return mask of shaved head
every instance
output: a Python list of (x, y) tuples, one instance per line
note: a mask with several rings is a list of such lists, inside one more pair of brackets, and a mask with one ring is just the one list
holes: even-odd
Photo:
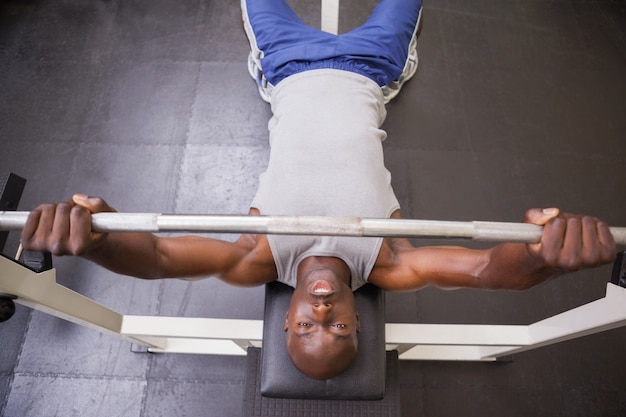
[(353, 293), (350, 288), (329, 270), (315, 270), (302, 279), (294, 291), (285, 322), (287, 351), (295, 367), (312, 379), (323, 380), (336, 376), (347, 369), (356, 356), (358, 344), (357, 334), (360, 329), (359, 315), (356, 311)]

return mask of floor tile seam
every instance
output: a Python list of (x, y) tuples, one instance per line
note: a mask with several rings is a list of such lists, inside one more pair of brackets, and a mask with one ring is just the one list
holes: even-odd
[[(155, 315), (159, 315), (161, 314), (161, 310), (162, 300), (164, 295), (165, 289), (164, 290), (165, 284), (166, 283), (162, 280), (159, 284), (159, 289), (157, 295), (155, 309), (156, 312)], [(152, 356), (149, 357), (148, 366), (148, 370), (151, 369), (153, 360)], [(174, 236), (174, 234), (167, 234), (167, 236)]]
[(193, 93), (193, 97), (189, 105), (187, 121), (184, 135), (182, 159), (181, 167), (178, 171), (178, 176), (176, 182), (177, 184), (173, 198), (173, 210), (175, 211), (178, 209), (180, 200), (180, 195), (179, 191), (182, 184), (182, 171), (183, 171), (189, 146), (189, 142), (192, 122), (194, 117), (198, 98), (198, 92), (202, 70), (202, 66), (201, 62), (198, 66), (194, 79)]
[[(0, 416), (4, 416), (5, 414), (5, 410), (8, 403), (14, 378), (14, 373), (12, 372), (6, 372), (7, 375), (9, 380), (7, 385), (7, 389), (2, 398), (0, 398)], [(1, 375), (5, 373), (5, 372), (1, 373), (0, 374)]]
[[(145, 410), (147, 409), (148, 401), (148, 382), (146, 377), (146, 384), (144, 384), (144, 386), (142, 390), (142, 394), (140, 402), (140, 416), (144, 416), (145, 414)], [(147, 366), (148, 370), (150, 369), (152, 362), (150, 359)]]
[[(153, 57), (149, 56), (144, 60), (141, 56), (141, 52), (137, 52), (136, 48), (132, 48), (127, 51), (134, 53), (133, 58), (137, 59), (128, 60), (124, 59), (120, 62), (129, 61), (133, 61), (134, 64), (138, 61), (144, 61), (148, 64), (185, 64), (200, 65), (208, 61), (200, 59), (183, 59), (177, 58), (157, 57)], [(112, 57), (115, 59), (115, 56)]]
[[(182, 175), (189, 146), (189, 139), (194, 110), (196, 106), (201, 73), (202, 73), (202, 64), (200, 63), (197, 67), (194, 81), (193, 94), (193, 98), (190, 102), (187, 121), (183, 143), (181, 146), (181, 165), (177, 172), (176, 185), (173, 197), (172, 212), (176, 213), (179, 206), (180, 196), (180, 191), (182, 184)], [(162, 283), (159, 288), (155, 307), (157, 314), (160, 314), (163, 299), (165, 291), (165, 285)], [(148, 371), (153, 367), (153, 361), (148, 361)], [(145, 404), (142, 403), (142, 412), (145, 408)]]
[[(40, 49), (37, 54), (29, 55), (24, 55), (14, 56), (13, 58), (17, 60), (19, 64), (36, 65), (59, 64), (69, 64), (79, 66), (84, 66), (86, 61), (84, 55), (77, 58), (68, 57), (58, 58), (58, 48), (51, 47), (44, 51)], [(46, 56), (47, 52), (54, 55)]]
[[(267, 149), (266, 144), (258, 144), (238, 143), (235, 141), (227, 143), (209, 143), (193, 142), (171, 143), (139, 142), (110, 141), (104, 140), (88, 140), (90, 139), (80, 140), (55, 140), (55, 143), (67, 143), (71, 144), (82, 145), (123, 146), (131, 148), (147, 147), (158, 148), (177, 148), (186, 149), (192, 147), (232, 148), (250, 148), (258, 150), (263, 150)], [(32, 140), (28, 142), (39, 144), (48, 144), (51, 142), (44, 140)], [(23, 143), (23, 140), (15, 140), (14, 143)], [(11, 143), (10, 139), (6, 142)], [(248, 137), (244, 137), (246, 140)]]
[[(164, 52), (162, 55), (158, 52), (148, 51), (148, 54), (141, 54), (145, 51), (144, 47), (148, 45), (149, 40), (141, 46), (132, 45), (129, 47), (123, 46), (119, 47), (114, 50), (107, 52), (106, 59), (115, 63), (119, 62), (123, 63), (128, 62), (139, 63), (143, 62), (148, 63), (185, 64), (203, 64), (210, 63), (243, 65), (243, 67), (247, 66), (248, 55), (242, 45), (242, 52), (235, 57), (228, 56), (214, 59), (208, 54), (208, 58), (204, 56), (196, 57), (192, 55), (198, 52), (203, 53), (204, 45), (198, 45), (193, 51), (189, 51), (185, 56), (175, 56), (175, 54), (170, 54), (173, 56), (167, 56), (168, 52)], [(128, 53), (131, 54), (129, 59)]]
[[(229, 64), (239, 64), (246, 65), (246, 58), (236, 59), (228, 59), (210, 60), (204, 59), (156, 57), (150, 56), (142, 57), (141, 52), (134, 48), (124, 49), (122, 48), (106, 55), (106, 60), (113, 65), (132, 62), (133, 63), (160, 64), (186, 64), (199, 65), (208, 63)], [(68, 57), (58, 58), (58, 54), (56, 54), (56, 48), (51, 48), (53, 55), (47, 57), (45, 52), (32, 57), (28, 56), (18, 56), (19, 62), (25, 64), (62, 64), (85, 65), (85, 57), (81, 55), (79, 58)], [(95, 66), (100, 65), (101, 60), (90, 62)], [(130, 60), (125, 53), (133, 52), (132, 58)]]
[[(113, 64), (130, 62), (134, 63), (165, 64), (191, 64), (200, 66), (206, 64), (230, 64), (247, 66), (247, 55), (242, 54), (242, 56), (235, 59), (221, 58), (222, 59), (186, 58), (173, 58), (161, 56), (156, 57), (152, 56), (142, 57), (141, 52), (135, 48), (131, 48), (127, 50), (119, 49), (107, 56), (109, 62), (113, 61)], [(84, 61), (69, 59), (50, 60), (46, 61), (43, 62), (63, 62), (80, 63)], [(123, 52), (132, 52), (133, 54), (132, 59), (127, 59)], [(37, 60), (37, 62), (41, 62), (41, 60)]]
[(188, 378), (182, 377), (181, 378), (175, 377), (147, 377), (146, 380), (152, 383), (181, 383), (199, 385), (212, 385), (216, 384), (227, 385), (243, 385), (245, 381), (244, 377), (238, 380), (217, 378), (215, 379)]
[(113, 381), (122, 382), (120, 381), (138, 382), (147, 381), (146, 377), (121, 376), (113, 375), (84, 374), (80, 373), (70, 374), (71, 373), (48, 372), (28, 372), (20, 371), (13, 374), (17, 377), (38, 378), (80, 380), (90, 380)]
[[(186, 144), (186, 148), (200, 147), (223, 148), (243, 148), (255, 150), (260, 151), (269, 151), (269, 144), (265, 143), (260, 143), (254, 144), (238, 142), (235, 140), (224, 142), (203, 143), (201, 142), (190, 142)], [(241, 136), (242, 138), (247, 139), (253, 136)]]
[[(36, 144), (42, 144), (49, 145), (51, 142), (51, 140), (42, 136), (36, 139), (30, 139), (25, 140), (24, 138), (19, 136), (13, 137), (2, 137), (2, 144), (11, 144), (15, 143), (20, 144), (27, 144), (31, 143)], [(73, 144), (77, 145), (84, 141), (80, 134), (74, 138), (62, 139), (54, 139), (54, 144), (60, 143), (61, 144)]]
[(216, 59), (218, 60), (210, 59), (211, 60), (203, 59), (188, 59), (166, 58), (152, 58), (154, 59), (149, 59), (150, 63), (170, 63), (175, 64), (179, 63), (188, 64), (198, 64), (201, 66), (207, 64), (214, 64), (212, 63), (221, 64), (230, 64), (247, 65), (247, 58), (237, 59)]
[(4, 399), (0, 404), (0, 415), (4, 415), (4, 410), (11, 394), (13, 384), (15, 377), (18, 373), (14, 371), (19, 367), (24, 350), (25, 344), (29, 329), (33, 319), (33, 310), (31, 309), (28, 313), (28, 318), (27, 318), (24, 330), (22, 334), (18, 352), (16, 356), (15, 362), (10, 382)]
[(118, 141), (96, 140), (91, 140), (87, 139), (79, 141), (81, 145), (87, 145), (118, 146), (132, 148), (148, 147), (153, 148), (184, 148), (186, 144), (178, 143), (157, 143), (148, 141), (144, 142), (134, 142)]

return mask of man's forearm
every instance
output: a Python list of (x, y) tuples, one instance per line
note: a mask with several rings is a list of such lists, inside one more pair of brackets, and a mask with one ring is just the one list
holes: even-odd
[(159, 266), (160, 265), (157, 246), (157, 237), (148, 233), (110, 233), (106, 240), (100, 246), (82, 255), (82, 257), (100, 265), (105, 268), (117, 273), (145, 279), (154, 279), (161, 278), (163, 274)]
[(534, 255), (530, 252), (525, 244), (506, 243), (497, 246), (489, 250), (488, 262), (484, 268), (479, 274), (479, 279), (484, 289), (500, 289), (523, 290), (528, 289), (552, 278), (562, 273), (562, 269), (546, 266), (538, 256)]

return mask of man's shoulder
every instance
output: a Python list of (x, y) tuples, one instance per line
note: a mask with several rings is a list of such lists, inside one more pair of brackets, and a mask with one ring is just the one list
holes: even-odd
[(413, 249), (413, 247), (407, 239), (403, 238), (384, 238), (379, 251), (373, 270), (388, 270), (386, 269), (397, 267), (400, 261), (398, 255), (405, 251)]
[(222, 275), (222, 278), (228, 281), (236, 281), (243, 284), (260, 285), (277, 280), (277, 272), (275, 264), (266, 235), (241, 235), (235, 243), (242, 251), (242, 255), (238, 262)]
[(405, 274), (407, 266), (403, 264), (403, 258), (402, 254), (414, 248), (408, 240), (403, 238), (385, 238), (382, 244), (373, 268), (370, 274), (368, 281), (384, 289), (388, 289), (388, 284), (396, 278)]

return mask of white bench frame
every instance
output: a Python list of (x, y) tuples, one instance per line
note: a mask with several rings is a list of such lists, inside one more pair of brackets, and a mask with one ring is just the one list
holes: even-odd
[[(107, 333), (111, 333), (131, 342), (145, 347), (151, 353), (180, 353), (222, 355), (245, 355), (248, 346), (262, 347), (263, 320), (251, 320), (125, 315), (112, 310), (56, 282), (56, 269), (37, 273), (7, 258), (0, 257), (0, 292), (17, 297), (14, 302), (65, 320)], [(512, 354), (620, 327), (626, 325), (626, 289), (608, 282), (605, 297), (562, 313), (528, 325), (421, 324), (386, 323), (386, 348), (399, 350), (401, 360), (417, 360), (495, 361)]]

